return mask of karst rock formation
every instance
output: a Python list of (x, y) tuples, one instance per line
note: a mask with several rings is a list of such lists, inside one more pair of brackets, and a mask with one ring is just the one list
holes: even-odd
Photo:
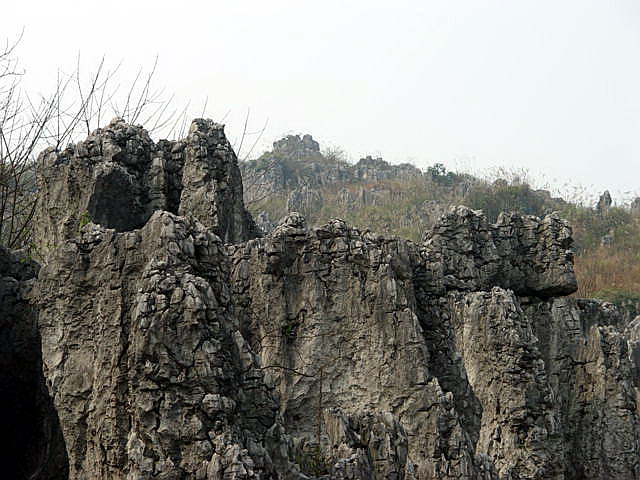
[(46, 150), (38, 160), (39, 198), (34, 232), (38, 264), (15, 252), (0, 252), (0, 391), (7, 458), (0, 466), (6, 478), (93, 480), (387, 479), (568, 480), (640, 479), (640, 319), (627, 324), (613, 305), (568, 297), (577, 289), (572, 263), (570, 226), (556, 215), (539, 218), (505, 213), (491, 225), (480, 212), (456, 206), (418, 244), (352, 228), (339, 219), (310, 230), (301, 214), (291, 213), (268, 235), (262, 235), (243, 204), (243, 188), (237, 160), (221, 126), (207, 120), (194, 120), (186, 140), (153, 142), (143, 128), (116, 120), (64, 151)]

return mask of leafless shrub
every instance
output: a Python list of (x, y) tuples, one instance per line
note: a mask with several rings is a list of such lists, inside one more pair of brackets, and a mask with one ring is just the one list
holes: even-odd
[(48, 94), (33, 96), (22, 87), (23, 73), (18, 62), (17, 51), (20, 41), (19, 37), (15, 42), (7, 41), (0, 51), (0, 245), (12, 249), (29, 246), (36, 198), (35, 161), (37, 154), (46, 147), (62, 148), (80, 135), (87, 135), (111, 118), (119, 117), (132, 124), (143, 124), (150, 133), (160, 132), (168, 138), (183, 136), (187, 125), (186, 119), (189, 103), (181, 108), (175, 106), (174, 97), (153, 86), (153, 77), (156, 71), (157, 60), (147, 73), (141, 68), (132, 81), (121, 83), (120, 64), (110, 69), (103, 58), (86, 74), (79, 55), (75, 69), (72, 73), (59, 72), (53, 89)]

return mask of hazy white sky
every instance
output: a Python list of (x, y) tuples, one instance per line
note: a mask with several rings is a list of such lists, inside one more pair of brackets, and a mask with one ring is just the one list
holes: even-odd
[(394, 162), (409, 161), (423, 168), (435, 162), (478, 171), (499, 165), (522, 167), (555, 183), (571, 182), (617, 192), (640, 190), (640, 4), (637, 0), (377, 1), (322, 0), (194, 1), (23, 1), (0, 0), (0, 31), (4, 37), (16, 36), (24, 27), (24, 37), (19, 53), (30, 89), (45, 89), (59, 68), (72, 69), (79, 51), (83, 59), (96, 62), (104, 53), (113, 64), (122, 61), (124, 73), (151, 66), (159, 55), (156, 83), (199, 106), (209, 98), (209, 116), (219, 120), (230, 109), (226, 122), (232, 135), (239, 131), (247, 108), (251, 108), (251, 126), (255, 128), (270, 119), (261, 150), (284, 133), (310, 133), (325, 146), (340, 146), (355, 160), (370, 153)]

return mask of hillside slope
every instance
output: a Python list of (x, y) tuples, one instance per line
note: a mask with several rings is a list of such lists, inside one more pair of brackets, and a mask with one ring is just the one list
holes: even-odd
[(625, 308), (631, 317), (640, 312), (640, 199), (630, 206), (614, 207), (607, 191), (597, 206), (589, 206), (567, 199), (554, 197), (547, 191), (534, 189), (515, 175), (490, 181), (467, 174), (449, 172), (442, 165), (436, 164), (422, 171), (408, 164), (392, 165), (381, 159), (364, 158), (355, 164), (349, 164), (334, 153), (324, 153), (310, 135), (298, 136), (290, 135), (274, 143), (272, 150), (264, 153), (258, 159), (240, 164), (245, 186), (245, 201), (260, 227), (267, 232), (271, 231), (280, 218), (293, 211), (303, 214), (310, 225), (320, 225), (333, 218), (340, 218), (357, 227), (416, 241), (420, 240), (424, 228), (432, 226), (451, 206), (463, 204), (483, 212), (489, 221), (496, 221), (501, 211), (510, 211), (528, 215), (543, 216), (555, 211), (568, 220), (573, 227), (576, 246), (576, 268), (580, 297), (594, 297), (613, 302)]

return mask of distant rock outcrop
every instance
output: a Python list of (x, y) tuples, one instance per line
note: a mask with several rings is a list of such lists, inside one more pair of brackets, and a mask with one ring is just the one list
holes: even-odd
[(612, 204), (612, 199), (610, 194), (607, 189), (599, 198), (598, 202), (596, 206), (596, 210), (600, 215), (604, 214), (608, 211)]
[(300, 212), (309, 211), (313, 209), (320, 209), (322, 206), (322, 197), (318, 191), (318, 190), (305, 186), (292, 190), (288, 195), (286, 207), (289, 212)]
[(308, 134), (306, 134), (301, 137), (298, 135), (288, 135), (273, 143), (273, 152), (283, 158), (292, 158), (297, 159), (302, 157), (313, 156), (320, 153), (320, 146), (318, 142), (314, 140), (312, 136)]
[[(329, 153), (321, 152), (319, 144), (309, 135), (289, 135), (273, 143), (273, 150), (264, 154), (256, 160), (241, 162), (240, 166), (245, 186), (245, 201), (249, 204), (259, 203), (271, 198), (283, 198), (285, 204), (283, 213), (298, 212), (305, 214), (320, 210), (323, 204), (323, 188), (337, 188), (359, 182), (378, 182), (386, 180), (403, 179), (423, 176), (422, 171), (410, 164), (393, 165), (380, 158), (365, 157), (355, 164), (351, 164)], [(358, 200), (374, 199), (375, 195), (360, 196)], [(353, 201), (350, 196), (346, 201)]]
[[(17, 382), (32, 414), (29, 430), (10, 429), (19, 465), (35, 479), (298, 480), (429, 480), (630, 480), (640, 478), (640, 344), (637, 321), (628, 324), (612, 305), (567, 297), (576, 290), (569, 224), (552, 214), (543, 218), (503, 213), (493, 225), (480, 212), (455, 206), (417, 243), (359, 230), (338, 219), (310, 229), (301, 213), (291, 212), (267, 235), (259, 237), (244, 207), (235, 158), (219, 125), (198, 119), (185, 141), (152, 143), (142, 128), (115, 122), (64, 153), (47, 150), (40, 159), (39, 242), (47, 245), (46, 260), (34, 281), (37, 266), (0, 252), (0, 339), (8, 345), (0, 373), (3, 388)], [(304, 146), (312, 157), (318, 146), (309, 137), (287, 141)], [(20, 412), (9, 403), (2, 413)]]

